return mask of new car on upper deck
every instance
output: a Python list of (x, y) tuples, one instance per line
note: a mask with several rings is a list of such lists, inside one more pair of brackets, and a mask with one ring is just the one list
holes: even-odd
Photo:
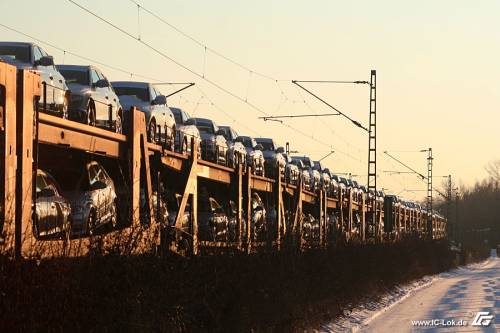
[(244, 167), (247, 163), (247, 152), (245, 147), (240, 141), (236, 141), (238, 134), (229, 126), (219, 126), (219, 130), (220, 129), (224, 132), (224, 136), (228, 145), (228, 151), (227, 155), (228, 165), (235, 168), (240, 165)]
[[(315, 191), (319, 189), (320, 184), (321, 180), (321, 176), (319, 172), (318, 171), (314, 169), (314, 162), (307, 156), (292, 156), (292, 161), (301, 168), (306, 171), (309, 172), (310, 176), (310, 189), (311, 191)], [(303, 161), (301, 165), (296, 162), (300, 160), (301, 161)]]
[(263, 147), (263, 153), (265, 161), (265, 172), (268, 177), (276, 177), (276, 169), (279, 168), (280, 172), (282, 178), (284, 178), (284, 173), (286, 162), (282, 154), (286, 151), (284, 151), (283, 147), (279, 147), (272, 138), (261, 138), (263, 137), (255, 139), (257, 143)]
[(184, 123), (187, 125), (195, 125), (199, 130), (202, 140), (201, 149), (202, 147), (202, 158), (209, 161), (226, 166), (227, 161), (226, 157), (228, 146), (223, 135), (224, 133), (212, 120), (204, 118), (190, 118)]
[(147, 82), (125, 81), (114, 81), (111, 83), (119, 98), (124, 110), (124, 129), (127, 134), (129, 122), (128, 115), (131, 107), (135, 107), (145, 114), (147, 130), (148, 140), (155, 143), (163, 143), (166, 149), (174, 150), (175, 142), (176, 125), (174, 116), (167, 104), (167, 98), (152, 84)]
[(239, 136), (234, 140), (242, 143), (246, 150), (247, 154), (247, 164), (252, 168), (252, 172), (260, 176), (264, 176), (264, 162), (265, 162), (262, 150), (263, 149), (262, 145), (258, 144), (253, 137), (247, 136)]
[(198, 146), (198, 157), (201, 157), (201, 138), (200, 133), (198, 129), (195, 125), (187, 125), (186, 122), (190, 117), (186, 112), (179, 108), (175, 107), (169, 107), (174, 116), (177, 131), (175, 139), (175, 144), (176, 150), (184, 154), (191, 154), (191, 140), (193, 139), (197, 142)]
[(71, 91), (71, 96), (69, 110), (69, 119), (90, 125), (110, 129), (118, 133), (122, 133), (123, 115), (122, 107), (116, 94), (107, 79), (98, 68), (90, 65), (86, 66), (74, 65), (57, 65), (58, 69), (65, 78), (68, 85)]
[[(65, 79), (54, 65), (53, 57), (49, 55), (39, 46), (33, 43), (19, 42), (0, 42), (0, 60), (15, 66), (19, 69), (26, 69), (35, 71), (40, 74), (41, 84), (46, 83), (46, 93), (43, 92), (43, 85), (40, 94), (39, 106), (42, 111), (56, 115), (63, 118), (67, 118), (70, 92), (66, 83)], [(44, 102), (46, 107), (43, 110)]]

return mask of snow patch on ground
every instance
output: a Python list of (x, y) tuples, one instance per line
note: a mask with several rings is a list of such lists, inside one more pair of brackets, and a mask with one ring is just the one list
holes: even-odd
[(453, 270), (430, 276), (425, 276), (422, 278), (405, 285), (399, 286), (388, 292), (376, 300), (368, 301), (349, 309), (344, 312), (343, 316), (331, 323), (321, 326), (318, 332), (330, 333), (343, 332), (349, 332), (353, 333), (358, 331), (367, 325), (373, 320), (394, 306), (406, 299), (414, 293), (432, 285), (435, 282), (443, 278), (448, 278), (453, 276), (462, 274), (464, 270), (477, 269), (487, 264), (486, 261), (457, 268)]

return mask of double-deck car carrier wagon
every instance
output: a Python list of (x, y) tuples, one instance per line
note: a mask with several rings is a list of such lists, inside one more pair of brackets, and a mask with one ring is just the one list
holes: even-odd
[[(429, 234), (426, 228), (427, 214), (433, 214), (433, 238), (445, 237), (445, 220), (438, 215), (415, 206), (405, 205), (389, 195), (384, 198), (374, 195), (355, 196), (350, 189), (333, 191), (320, 187), (308, 191), (300, 178), (294, 185), (286, 181), (281, 170), (274, 172), (272, 178), (254, 175), (251, 167), (241, 164), (228, 167), (200, 159), (196, 140), (190, 140), (191, 149), (181, 153), (170, 150), (168, 146), (148, 141), (144, 114), (132, 107), (126, 119), (127, 135), (116, 133), (43, 113), (38, 102), (46, 90), (38, 74), (0, 62), (0, 150), (1, 154), (0, 183), (0, 253), (18, 257), (80, 256), (95, 251), (130, 253), (173, 251), (187, 255), (196, 255), (206, 250), (229, 249), (250, 253), (264, 247), (278, 250), (290, 244), (305, 249), (312, 247), (322, 248), (341, 242), (376, 242), (397, 240), (408, 234), (424, 237)], [(93, 161), (103, 166), (113, 180), (117, 198), (116, 222), (77, 236), (62, 227), (57, 237), (42, 237), (36, 232), (39, 221), (34, 213), (37, 200), (37, 170), (59, 170), (52, 175), (59, 180), (73, 173)], [(162, 196), (168, 191), (174, 203), (168, 206), (168, 216), (161, 214)], [(49, 209), (57, 210), (57, 206), (50, 205)]]

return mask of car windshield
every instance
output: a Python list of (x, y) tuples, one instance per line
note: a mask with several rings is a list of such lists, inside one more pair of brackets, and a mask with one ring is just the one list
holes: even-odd
[(113, 87), (115, 91), (115, 93), (119, 96), (132, 96), (143, 102), (148, 102), (149, 100), (149, 93), (147, 88), (133, 87)]
[(224, 136), (226, 139), (230, 139), (230, 131), (229, 127), (222, 126), (218, 128), (220, 129), (224, 132)]
[(239, 141), (247, 148), (253, 148), (254, 146), (254, 145), (251, 139), (249, 138), (240, 138), (242, 139), (238, 140)]
[(263, 150), (268, 151), (275, 151), (273, 143), (270, 141), (256, 141), (261, 144), (263, 148)]
[(30, 61), (30, 50), (29, 46), (18, 46), (0, 45), (0, 56), (2, 56), (10, 58), (11, 60), (20, 62), (29, 63)]
[(66, 81), (67, 84), (73, 84), (88, 85), (89, 83), (89, 78), (88, 71), (78, 70), (60, 70), (60, 72), (64, 77)]
[(181, 112), (177, 110), (173, 109), (171, 109), (172, 113), (173, 113), (176, 124), (182, 124), (182, 121)]
[(214, 133), (213, 129), (209, 124), (199, 123), (196, 125), (198, 129), (201, 133), (211, 134), (215, 134)]

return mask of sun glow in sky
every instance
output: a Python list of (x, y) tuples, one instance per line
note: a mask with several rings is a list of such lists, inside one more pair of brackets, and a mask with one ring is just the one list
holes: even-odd
[[(124, 0), (75, 0), (196, 72), (271, 115), (332, 112), (292, 84), (290, 80), (369, 80), (370, 69), (377, 69), (378, 109), (378, 186), (411, 199), (423, 199), (425, 186), (414, 174), (390, 175), (383, 170), (405, 170), (382, 153), (387, 150), (422, 173), (426, 173), (426, 154), (415, 152), (432, 146), (434, 153), (434, 175), (441, 176), (451, 174), (458, 181), (468, 185), (486, 176), (484, 165), (499, 157), (500, 112), (499, 67), (500, 51), (500, 1), (338, 1), (324, 0), (310, 1), (286, 0), (228, 1), (137, 0), (141, 5), (211, 48), (251, 69), (243, 69), (208, 51), (142, 10), (138, 11), (133, 2)], [(169, 99), (169, 106), (180, 106), (192, 115), (210, 117), (222, 125), (231, 125), (241, 134), (272, 136), (284, 145), (288, 141), (293, 149), (319, 160), (332, 149), (337, 151), (323, 162), (338, 173), (350, 172), (365, 184), (367, 169), (367, 134), (341, 117), (315, 118), (287, 120), (285, 124), (299, 129), (304, 135), (278, 123), (259, 120), (260, 113), (240, 100), (222, 91), (88, 14), (66, 0), (38, 1), (19, 0), (15, 1), (1, 0), (2, 23), (67, 50), (115, 67), (165, 81), (196, 82), (196, 86)], [(367, 85), (308, 85), (307, 87), (366, 126), (368, 122), (369, 91)], [(39, 43), (59, 63), (85, 64), (89, 62)], [(112, 80), (143, 79), (94, 63)], [(25, 41), (29, 39), (0, 26), (0, 40)], [(435, 178), (435, 185), (445, 179)], [(265, 78), (254, 72), (270, 76)]]

